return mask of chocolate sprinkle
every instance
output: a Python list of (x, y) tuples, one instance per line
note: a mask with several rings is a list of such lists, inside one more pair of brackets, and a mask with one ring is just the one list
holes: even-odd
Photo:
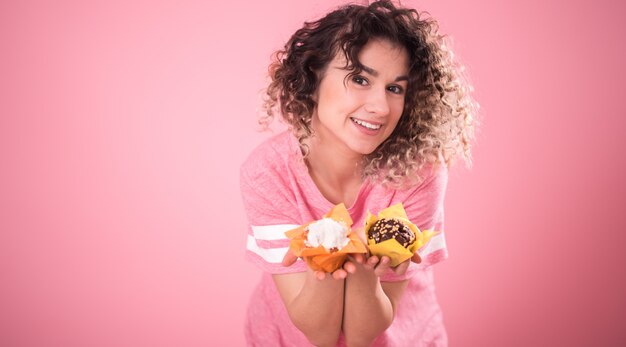
[(400, 221), (395, 219), (387, 219), (383, 218), (376, 221), (368, 230), (368, 237), (378, 243), (389, 239), (394, 238), (405, 248), (415, 241), (415, 234), (409, 227)]

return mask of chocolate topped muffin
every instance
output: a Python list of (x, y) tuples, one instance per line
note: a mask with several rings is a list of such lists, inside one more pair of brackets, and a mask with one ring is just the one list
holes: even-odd
[(393, 238), (395, 238), (402, 246), (406, 248), (415, 241), (416, 236), (412, 230), (407, 225), (396, 219), (384, 218), (376, 221), (368, 230), (368, 238), (373, 239), (377, 243)]

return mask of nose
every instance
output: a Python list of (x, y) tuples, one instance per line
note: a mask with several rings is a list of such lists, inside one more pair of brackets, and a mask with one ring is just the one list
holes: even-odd
[(368, 94), (366, 102), (364, 107), (366, 112), (372, 113), (383, 116), (387, 115), (389, 112), (389, 102), (388, 104), (386, 89), (381, 90), (377, 88), (372, 88)]

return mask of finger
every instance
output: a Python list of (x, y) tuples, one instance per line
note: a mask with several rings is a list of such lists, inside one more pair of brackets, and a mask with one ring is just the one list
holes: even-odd
[(353, 258), (357, 263), (362, 264), (363, 264), (363, 263), (365, 259), (363, 254), (355, 254), (353, 257)]
[(386, 256), (383, 256), (380, 261), (378, 265), (375, 268), (375, 274), (380, 277), (381, 276), (390, 268), (390, 258)]
[(326, 275), (326, 273), (321, 271), (315, 271), (315, 276), (319, 281), (320, 279), (320, 281), (325, 279)]
[(342, 269), (339, 269), (332, 273), (332, 277), (337, 280), (345, 279), (347, 277), (347, 273), (346, 271)]
[(367, 261), (367, 265), (375, 266), (375, 265), (379, 263), (380, 259), (379, 260), (378, 256), (370, 256)]
[(378, 257), (374, 255), (370, 257), (369, 257), (363, 266), (367, 269), (369, 270), (373, 270), (380, 261), (380, 257), (379, 259)]
[(343, 267), (346, 272), (350, 274), (354, 274), (356, 271), (356, 265), (349, 261), (345, 263)]
[(291, 251), (292, 250), (288, 250), (283, 258), (282, 263), (283, 266), (289, 266), (295, 263), (298, 258), (298, 257), (294, 255)]
[(410, 261), (405, 261), (403, 262), (394, 268), (392, 268), (392, 271), (397, 275), (404, 275), (410, 264)]
[(411, 261), (417, 264), (421, 263), (422, 260), (420, 255), (417, 252), (412, 256)]

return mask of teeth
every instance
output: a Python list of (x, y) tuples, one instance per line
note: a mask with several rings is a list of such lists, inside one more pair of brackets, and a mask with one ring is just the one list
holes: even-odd
[(355, 118), (351, 118), (353, 122), (369, 129), (374, 130), (378, 130), (381, 126), (382, 125), (377, 125), (366, 122)]

